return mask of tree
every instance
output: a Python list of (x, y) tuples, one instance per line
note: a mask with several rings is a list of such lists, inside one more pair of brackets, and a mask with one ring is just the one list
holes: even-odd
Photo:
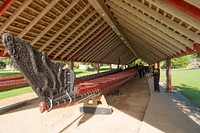
[[(182, 56), (184, 57), (173, 58), (171, 61), (171, 68), (183, 68), (188, 67), (186, 66), (190, 63), (189, 60), (189, 56)], [(165, 61), (161, 67), (162, 68), (166, 68), (166, 63)]]
[(14, 70), (18, 70), (16, 63), (11, 59), (6, 57), (0, 57), (1, 66), (2, 64), (5, 68), (7, 66), (4, 66), (4, 64), (10, 66), (10, 68), (12, 68)]

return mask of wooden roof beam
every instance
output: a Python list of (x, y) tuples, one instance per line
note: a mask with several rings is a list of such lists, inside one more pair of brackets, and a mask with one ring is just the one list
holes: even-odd
[[(147, 43), (139, 39), (137, 39), (137, 37), (133, 35), (130, 35), (131, 37), (137, 45), (137, 46), (144, 47), (143, 49), (146, 51), (145, 54), (146, 52), (150, 53), (156, 57), (160, 57), (158, 58), (163, 57), (161, 58), (167, 57), (167, 55), (163, 53), (163, 52), (159, 50), (154, 47), (153, 47)], [(131, 33), (126, 33), (129, 34)]]
[(147, 23), (136, 17), (128, 12), (121, 9), (116, 9), (116, 7), (110, 7), (112, 8), (111, 11), (112, 9), (113, 13), (114, 11), (116, 16), (120, 16), (121, 18), (125, 20), (128, 19), (132, 21), (137, 23), (137, 24), (141, 25), (146, 29), (150, 30), (151, 31), (155, 34), (163, 39), (168, 42), (174, 45), (180, 49), (184, 51), (186, 50), (186, 47), (184, 45), (173, 39), (159, 30), (153, 27)]
[(108, 41), (114, 36), (113, 31), (109, 30), (111, 31), (106, 32), (108, 33), (103, 34), (101, 38), (98, 38), (100, 39), (95, 41), (97, 42), (92, 43), (94, 44), (90, 46), (92, 47), (88, 47), (88, 49), (83, 53), (82, 57), (80, 57), (77, 59), (82, 58), (80, 59), (84, 60), (88, 57), (89, 57), (90, 54), (93, 53), (94, 48), (95, 49), (97, 49), (101, 46), (100, 43), (106, 43)]
[(174, 53), (164, 47), (164, 45), (158, 43), (154, 40), (145, 36), (139, 35), (139, 34), (128, 31), (126, 31), (132, 35), (130, 36), (135, 36), (140, 39), (142, 40), (149, 45), (160, 51), (164, 54), (169, 56), (174, 54), (175, 53), (177, 52), (174, 52)]
[(23, 2), (20, 6), (21, 7), (18, 7), (16, 11), (5, 21), (7, 22), (4, 22), (2, 26), (0, 28), (0, 34), (4, 32), (11, 23), (20, 15), (29, 4), (31, 4), (32, 0), (27, 0)]
[[(92, 13), (85, 18), (84, 19), (80, 24), (77, 25), (79, 26), (77, 26), (72, 30), (61, 40), (51, 49), (48, 51), (48, 56), (50, 54), (60, 46), (63, 44), (61, 43), (63, 43), (72, 35), (81, 27), (94, 15), (95, 15), (96, 12), (94, 10)], [(67, 47), (70, 45), (68, 42)]]
[(194, 6), (194, 7), (198, 7), (200, 10), (200, 4), (199, 0), (183, 0), (190, 4)]
[(93, 60), (94, 61), (98, 60), (97, 59), (97, 58), (102, 56), (102, 54), (103, 56), (105, 52), (106, 53), (109, 49), (114, 47), (115, 43), (116, 43), (120, 40), (119, 39), (115, 37), (116, 38), (112, 38), (111, 41), (108, 42), (103, 45), (102, 44), (99, 50), (94, 52), (93, 56), (90, 56), (91, 58), (90, 62), (91, 61)]
[(159, 21), (171, 28), (174, 29), (180, 33), (195, 41), (195, 42), (199, 42), (200, 40), (200, 36), (191, 31), (177, 23), (173, 21), (169, 18), (162, 15), (158, 13), (154, 10), (152, 8), (148, 7), (141, 3), (136, 0), (137, 1), (127, 0), (123, 0), (126, 2), (139, 9), (150, 16), (154, 18), (154, 19)]
[(122, 43), (122, 41), (118, 41), (120, 42), (116, 42), (115, 46), (105, 51), (105, 54), (104, 52), (103, 56), (97, 58), (96, 60), (99, 62), (106, 58), (107, 58), (107, 57), (113, 50), (114, 52), (116, 48), (117, 49), (120, 45), (124, 45)]
[(172, 31), (166, 27), (159, 23), (154, 20), (153, 20), (147, 16), (133, 8), (126, 4), (122, 2), (114, 0), (110, 0), (113, 2), (107, 2), (110, 6), (115, 7), (117, 9), (123, 10), (121, 8), (125, 9), (129, 11), (129, 14), (132, 14), (133, 16), (137, 16), (137, 20), (138, 18), (140, 19), (152, 26), (154, 28), (159, 30), (165, 34), (166, 34), (175, 40), (179, 41), (180, 42), (186, 46), (190, 48), (192, 48), (193, 44), (192, 42), (181, 36), (173, 31)]
[[(89, 33), (85, 36), (81, 38), (81, 40), (70, 48), (70, 50), (63, 54), (64, 58), (73, 51), (75, 53), (77, 51), (78, 47), (82, 42), (83, 44), (84, 39), (85, 40), (90, 36), (97, 30), (101, 28), (101, 29), (104, 29), (108, 26), (104, 24), (106, 23), (105, 22), (101, 24), (100, 24), (96, 27), (93, 29), (91, 29), (93, 30), (89, 32), (91, 33)], [(102, 27), (103, 25), (103, 28)]]
[(174, 53), (179, 52), (181, 51), (177, 48), (179, 47), (174, 46), (174, 44), (172, 44), (166, 40), (165, 40), (157, 35), (151, 31), (147, 29), (141, 25), (137, 24), (137, 23), (130, 20), (131, 19), (125, 19), (127, 20), (120, 18), (120, 17), (119, 15), (118, 20), (122, 25), (122, 27), (128, 27), (126, 28), (130, 30), (131, 29), (132, 29), (131, 32), (138, 34), (142, 36), (143, 36), (151, 41), (153, 42), (151, 43), (155, 42), (153, 43), (159, 46), (158, 47), (162, 46), (160, 47), (164, 46), (166, 48), (163, 50), (167, 50), (172, 52)]
[(171, 55), (177, 52), (175, 51), (173, 52), (172, 50), (161, 43), (159, 41), (155, 40), (144, 33), (142, 34), (133, 30), (135, 30), (135, 27), (134, 29), (130, 26), (126, 25), (125, 27), (125, 25), (121, 26), (125, 28), (123, 29), (128, 32), (134, 36), (138, 36), (137, 37), (150, 45), (152, 45), (163, 52), (168, 55)]
[(169, 13), (183, 21), (189, 24), (198, 29), (200, 29), (200, 20), (191, 16), (190, 15), (185, 13), (173, 6), (166, 2), (167, 1), (161, 0), (145, 0), (152, 4), (165, 11)]
[(0, 17), (3, 13), (4, 15), (4, 13), (11, 5), (15, 0), (7, 0), (2, 6), (1, 8), (0, 6)]
[(55, 32), (57, 33), (55, 34), (41, 47), (40, 47), (39, 51), (41, 52), (43, 50), (54, 40), (61, 34), (78, 18), (91, 6), (89, 4), (87, 5), (79, 12), (71, 19), (70, 18), (70, 22), (69, 20), (68, 23), (62, 27), (59, 31)]
[[(139, 58), (145, 61), (148, 60), (155, 63), (156, 62), (160, 61), (158, 60), (160, 59), (156, 58), (149, 53), (145, 52), (142, 48), (137, 46), (138, 51), (136, 52), (140, 53), (139, 56), (140, 54)], [(145, 53), (145, 54), (144, 55), (144, 53)]]
[(29, 23), (25, 29), (23, 29), (23, 31), (19, 33), (18, 37), (22, 38), (37, 22), (43, 17), (44, 17), (49, 10), (51, 10), (51, 8), (52, 8), (56, 5), (59, 0), (53, 0), (50, 4), (45, 7), (47, 8), (44, 8), (42, 12)]
[(124, 33), (122, 32), (124, 31), (121, 31), (119, 26), (110, 12), (107, 8), (105, 4), (102, 0), (88, 0), (89, 2), (97, 11), (103, 18), (113, 30), (117, 35), (119, 35), (121, 40), (124, 41), (125, 39), (125, 45), (130, 49), (133, 54), (137, 57), (137, 53), (136, 55), (135, 51), (130, 44), (128, 39)]
[(74, 60), (78, 58), (80, 55), (81, 57), (81, 53), (83, 53), (87, 48), (93, 44), (95, 44), (93, 43), (97, 41), (95, 40), (97, 40), (107, 33), (108, 30), (109, 32), (110, 28), (111, 27), (106, 27), (105, 29), (101, 30), (98, 32), (92, 37), (85, 42), (84, 45), (83, 45), (76, 50), (77, 51), (75, 54), (75, 52), (71, 55), (70, 56), (68, 59), (69, 60)]
[[(101, 20), (101, 17), (100, 16), (98, 17), (86, 27), (85, 28), (85, 29), (80, 32), (77, 36), (74, 37), (76, 38), (74, 38), (66, 45), (59, 51), (58, 51), (54, 57), (55, 58), (61, 54), (63, 54), (61, 53), (65, 50), (71, 45), (80, 37), (88, 30), (96, 23), (100, 20)], [(61, 59), (62, 59), (66, 56), (62, 56)], [(64, 39), (66, 39), (65, 37)]]
[(57, 16), (55, 20), (50, 23), (44, 30), (40, 32), (41, 33), (37, 35), (34, 39), (34, 41), (33, 39), (30, 43), (32, 46), (41, 38), (55, 25), (57, 24), (55, 23), (58, 23), (71, 9), (80, 1), (78, 0), (74, 0), (71, 4), (66, 7), (68, 8), (66, 8)]
[[(128, 53), (126, 48), (124, 47), (122, 46), (124, 45), (118, 45), (118, 47), (113, 47), (110, 49), (114, 49), (113, 52), (108, 53), (107, 51), (105, 55), (107, 56), (101, 60), (103, 61), (113, 62), (115, 62), (113, 61), (118, 60), (119, 57), (125, 53), (127, 54)], [(121, 62), (121, 57), (120, 60)]]
[(93, 45), (97, 46), (93, 48), (83, 59), (83, 60), (87, 60), (87, 57), (89, 59), (90, 58), (94, 58), (94, 56), (99, 50), (103, 48), (104, 45), (110, 43), (108, 42), (112, 41), (112, 38), (116, 36), (116, 35), (111, 32), (111, 34), (109, 35), (105, 35), (105, 37), (104, 37), (95, 44)]

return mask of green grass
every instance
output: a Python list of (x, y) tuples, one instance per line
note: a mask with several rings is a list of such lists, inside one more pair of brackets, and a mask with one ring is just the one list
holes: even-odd
[[(0, 91), (0, 99), (2, 99), (15, 96), (27, 93), (33, 92), (32, 88), (30, 86), (28, 87), (24, 87), (8, 90), (4, 91)], [(89, 71), (76, 69), (74, 70), (76, 74), (77, 79), (79, 77), (80, 77), (89, 75), (98, 73), (95, 71)], [(20, 74), (20, 71), (12, 71), (0, 70), (0, 77), (9, 76), (11, 76)], [(110, 69), (110, 67), (108, 66), (102, 66), (100, 70), (100, 72), (102, 72), (109, 71)]]
[[(200, 69), (196, 69), (194, 70), (172, 70), (172, 82), (173, 88), (174, 88), (180, 92), (194, 103), (198, 106), (200, 107), (200, 85), (199, 81), (200, 73)], [(166, 71), (161, 71), (161, 81), (165, 83), (166, 83)]]
[(0, 77), (11, 76), (17, 75), (21, 73), (20, 71), (16, 71), (4, 70), (0, 70)]
[(20, 95), (28, 93), (33, 92), (32, 88), (29, 86), (27, 87), (22, 87), (9, 90), (1, 91), (0, 92), (0, 99), (2, 99), (6, 98)]

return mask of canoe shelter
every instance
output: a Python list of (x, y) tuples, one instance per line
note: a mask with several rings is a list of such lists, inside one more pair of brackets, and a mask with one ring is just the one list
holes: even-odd
[[(173, 58), (193, 53), (200, 51), (200, 4), (199, 0), (114, 0), (0, 0), (0, 33), (1, 35), (6, 32), (23, 39), (40, 52), (45, 51), (52, 60), (72, 61), (128, 65), (139, 58), (149, 64), (153, 64), (158, 63), (158, 67), (160, 61), (167, 60), (168, 70), (170, 70), (170, 60)], [(0, 37), (0, 56), (8, 56), (2, 44), (2, 40)], [(170, 76), (169, 77), (168, 87), (171, 87)], [(167, 72), (170, 75), (170, 71)]]

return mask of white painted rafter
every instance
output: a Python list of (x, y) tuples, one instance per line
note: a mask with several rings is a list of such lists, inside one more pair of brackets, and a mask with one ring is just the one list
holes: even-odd
[(128, 5), (124, 3), (119, 1), (111, 0), (113, 2), (107, 2), (110, 6), (115, 8), (118, 9), (122, 10), (126, 9), (127, 10), (126, 12), (130, 14), (132, 14), (132, 16), (134, 16), (146, 23), (150, 25), (155, 29), (159, 30), (164, 33), (161, 34), (165, 34), (168, 35), (172, 39), (181, 43), (190, 48), (193, 48), (193, 42), (190, 41), (176, 33), (177, 32), (172, 31), (166, 27), (159, 23), (158, 23), (154, 20), (153, 20), (147, 16), (133, 8)]

